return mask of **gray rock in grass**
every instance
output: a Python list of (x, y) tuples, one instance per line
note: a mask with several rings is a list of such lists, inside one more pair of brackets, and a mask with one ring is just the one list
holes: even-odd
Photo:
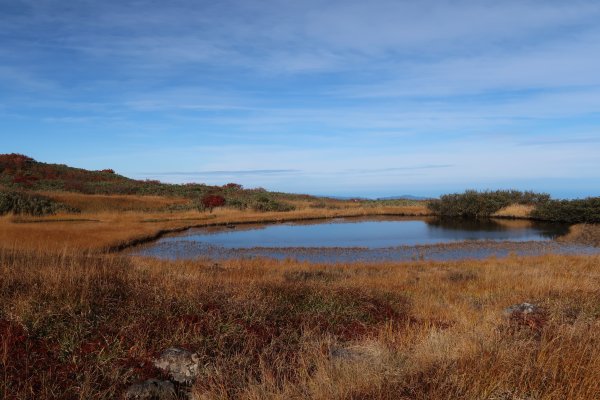
[(178, 348), (169, 348), (162, 353), (154, 362), (154, 366), (170, 376), (172, 381), (182, 385), (191, 385), (200, 373), (200, 359), (196, 354), (186, 350)]

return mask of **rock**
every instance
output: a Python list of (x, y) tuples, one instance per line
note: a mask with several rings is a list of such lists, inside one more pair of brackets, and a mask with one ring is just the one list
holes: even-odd
[(124, 398), (130, 400), (173, 400), (177, 399), (174, 383), (167, 381), (162, 381), (154, 379), (151, 379), (144, 382), (131, 385), (125, 392)]
[(504, 310), (505, 315), (508, 317), (509, 324), (514, 328), (527, 327), (531, 329), (539, 338), (542, 331), (547, 322), (547, 316), (545, 310), (535, 304), (525, 303), (520, 304), (512, 305)]
[(532, 314), (541, 312), (541, 308), (536, 305), (525, 302), (519, 304), (513, 305), (505, 309), (504, 312), (506, 315), (523, 314)]
[(186, 350), (177, 348), (169, 348), (162, 353), (158, 359), (154, 360), (155, 367), (168, 374), (172, 381), (184, 385), (191, 385), (200, 373), (200, 359), (196, 354)]

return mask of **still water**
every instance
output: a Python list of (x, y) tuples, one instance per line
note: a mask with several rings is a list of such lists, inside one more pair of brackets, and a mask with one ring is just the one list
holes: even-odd
[(306, 247), (343, 247), (382, 248), (409, 245), (424, 245), (469, 240), (493, 240), (532, 241), (549, 240), (568, 231), (568, 226), (559, 224), (537, 223), (526, 221), (486, 220), (392, 218), (368, 219), (340, 219), (299, 223), (297, 222), (261, 225), (243, 225), (192, 230), (182, 235), (163, 239), (165, 241), (177, 241), (182, 240), (199, 242), (204, 244), (229, 248), (242, 248), (265, 247), (273, 248)]
[(564, 224), (503, 220), (468, 220), (458, 219), (369, 217), (282, 223), (276, 224), (260, 224), (213, 227), (190, 230), (182, 234), (163, 238), (151, 244), (135, 250), (136, 254), (166, 258), (226, 258), (249, 257), (295, 258), (301, 260), (325, 262), (403, 260), (418, 258), (435, 259), (481, 258), (493, 255), (503, 256), (510, 253), (523, 254), (539, 254), (547, 252), (588, 253), (597, 251), (583, 246), (561, 245), (551, 240), (568, 232), (569, 226)]

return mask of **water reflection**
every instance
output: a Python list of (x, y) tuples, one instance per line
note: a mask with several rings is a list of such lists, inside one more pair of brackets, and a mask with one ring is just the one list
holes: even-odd
[(464, 232), (477, 232), (476, 237), (481, 238), (480, 232), (498, 232), (513, 231), (514, 235), (519, 235), (517, 231), (521, 231), (520, 235), (527, 235), (536, 234), (543, 238), (552, 239), (566, 234), (569, 230), (569, 225), (565, 224), (525, 220), (497, 219), (476, 219), (454, 218), (433, 218), (425, 221), (433, 229), (441, 229), (447, 231), (455, 230), (461, 232), (459, 236)]
[(321, 248), (325, 247), (340, 248), (360, 247), (373, 249), (403, 246), (426, 245), (469, 240), (518, 241), (542, 241), (551, 239), (567, 231), (569, 226), (560, 224), (547, 224), (528, 221), (447, 219), (427, 218), (381, 218), (352, 218), (329, 220), (321, 220), (271, 224), (259, 224), (204, 228), (189, 231), (185, 234), (162, 239), (160, 242), (192, 241), (211, 246), (216, 246), (233, 249), (238, 248)]

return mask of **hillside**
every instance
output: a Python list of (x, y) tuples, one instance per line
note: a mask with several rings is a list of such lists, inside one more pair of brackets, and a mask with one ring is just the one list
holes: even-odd
[(70, 192), (86, 194), (109, 195), (149, 195), (182, 197), (195, 199), (208, 194), (222, 195), (232, 207), (244, 208), (256, 202), (266, 204), (266, 207), (277, 207), (271, 202), (281, 200), (311, 200), (312, 196), (269, 192), (261, 188), (253, 189), (245, 189), (239, 184), (231, 183), (221, 186), (213, 186), (195, 183), (181, 184), (169, 184), (154, 180), (139, 180), (131, 179), (116, 173), (111, 169), (107, 169), (99, 171), (91, 171), (60, 164), (40, 163), (27, 155), (14, 154), (0, 154), (0, 188), (11, 190), (45, 192)]

